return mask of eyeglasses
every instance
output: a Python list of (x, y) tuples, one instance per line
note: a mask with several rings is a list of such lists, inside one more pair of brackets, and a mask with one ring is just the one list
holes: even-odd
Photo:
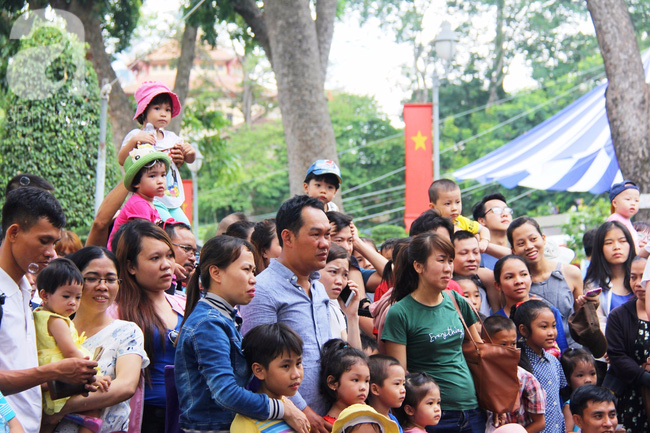
[(6, 299), (6, 295), (3, 293), (4, 294), (0, 294), (0, 323), (1, 325), (3, 314), (3, 307)]
[(104, 281), (106, 285), (111, 285), (120, 284), (121, 280), (117, 278), (113, 277), (104, 278), (94, 277), (85, 277), (83, 278), (85, 283), (91, 285), (97, 285)]
[(191, 255), (196, 256), (197, 254), (197, 249), (193, 247), (188, 245), (184, 245), (175, 243), (171, 243), (174, 245), (182, 249), (187, 255)]
[(511, 208), (507, 207), (504, 208), (500, 207), (492, 207), (486, 211), (486, 216), (491, 210), (495, 215), (499, 216), (503, 214), (507, 215), (511, 215), (513, 214), (513, 210)]
[(172, 330), (168, 333), (168, 338), (172, 345), (175, 345), (180, 331)]

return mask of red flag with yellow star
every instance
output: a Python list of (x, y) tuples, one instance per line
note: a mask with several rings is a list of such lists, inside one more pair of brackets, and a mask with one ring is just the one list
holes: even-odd
[(431, 135), (432, 127), (432, 105), (424, 103), (409, 103), (404, 105), (403, 116), (405, 124), (405, 213), (404, 221), (407, 232), (412, 222), (423, 212), (429, 208), (428, 189), (433, 180), (432, 139)]

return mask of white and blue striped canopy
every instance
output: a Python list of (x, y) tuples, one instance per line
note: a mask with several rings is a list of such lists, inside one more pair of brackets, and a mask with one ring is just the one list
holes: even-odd
[[(480, 183), (498, 182), (508, 188), (522, 186), (543, 190), (574, 191), (587, 191), (598, 194), (609, 190), (611, 185), (623, 180), (617, 161), (607, 117), (605, 94), (607, 83), (603, 83), (533, 129), (498, 149), (454, 172), (454, 176), (459, 180), (475, 179)], [(643, 54), (643, 61), (646, 73), (646, 81), (650, 80), (650, 50)]]

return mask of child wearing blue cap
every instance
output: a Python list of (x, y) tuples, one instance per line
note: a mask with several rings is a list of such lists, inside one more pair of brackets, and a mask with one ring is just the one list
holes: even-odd
[(339, 211), (338, 207), (332, 201), (341, 184), (341, 176), (340, 169), (334, 161), (328, 160), (318, 160), (309, 167), (306, 175), (303, 186), (306, 195), (319, 199), (325, 206), (325, 211)]
[(626, 227), (632, 236), (635, 244), (635, 248), (637, 252), (639, 251), (638, 238), (638, 234), (633, 225), (630, 219), (638, 212), (639, 206), (640, 194), (639, 187), (633, 182), (629, 180), (624, 180), (623, 182), (612, 185), (609, 193), (609, 197), (611, 202), (611, 214), (607, 221), (618, 221)]

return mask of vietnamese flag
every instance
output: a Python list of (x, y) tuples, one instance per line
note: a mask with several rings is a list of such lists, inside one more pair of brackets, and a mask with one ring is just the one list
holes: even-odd
[(429, 208), (428, 190), (433, 180), (432, 137), (432, 103), (409, 103), (404, 105), (403, 116), (405, 124), (405, 209), (404, 221), (407, 232), (410, 228), (411, 224), (418, 216)]

